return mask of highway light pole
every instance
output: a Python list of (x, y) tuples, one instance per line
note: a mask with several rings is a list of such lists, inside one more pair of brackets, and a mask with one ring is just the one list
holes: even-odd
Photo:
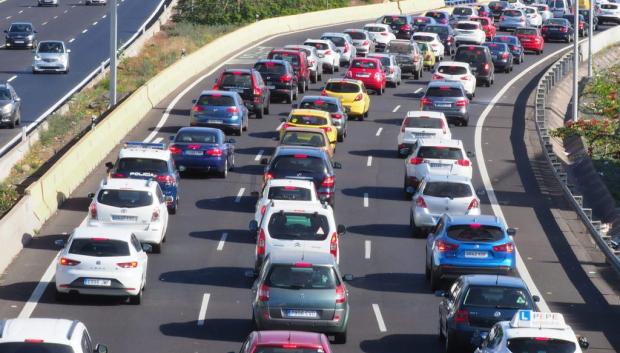
[(110, 19), (110, 71), (109, 86), (110, 106), (116, 105), (117, 101), (117, 92), (116, 88), (117, 74), (117, 0), (108, 0), (109, 11)]
[(574, 63), (573, 72), (573, 111), (572, 109), (573, 117), (573, 121), (579, 121), (578, 112), (578, 76), (579, 58), (578, 54), (579, 36), (579, 0), (573, 0), (574, 4), (574, 28), (574, 36), (573, 59)]
[(589, 30), (588, 35), (589, 33), (588, 44), (588, 76), (590, 79), (593, 75), (593, 60), (592, 45), (594, 30), (593, 26), (594, 8), (594, 0), (592, 0), (589, 4)]

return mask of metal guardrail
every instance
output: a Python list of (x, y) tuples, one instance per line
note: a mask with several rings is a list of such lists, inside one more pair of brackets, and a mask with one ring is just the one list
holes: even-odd
[(476, 0), (446, 0), (444, 1), (446, 6), (453, 6), (467, 4), (475, 3), (478, 1)]
[(535, 103), (535, 118), (536, 128), (545, 157), (550, 166), (552, 171), (562, 188), (565, 195), (577, 213), (598, 247), (602, 250), (606, 257), (608, 262), (619, 275), (620, 273), (620, 251), (614, 250), (614, 248), (611, 237), (601, 234), (601, 221), (597, 220), (593, 220), (592, 209), (584, 207), (583, 202), (583, 196), (575, 193), (571, 189), (568, 183), (567, 174), (562, 165), (553, 151), (553, 147), (546, 118), (546, 109), (547, 95), (554, 86), (565, 77), (571, 73), (574, 61), (573, 52), (564, 55), (549, 68), (544, 74), (537, 85)]
[[(26, 140), (27, 136), (33, 132), (40, 125), (54, 112), (69, 100), (77, 92), (85, 86), (98, 75), (104, 73), (109, 66), (110, 59), (108, 58), (99, 65), (96, 69), (91, 72), (81, 81), (75, 86), (64, 96), (43, 113), (34, 121), (28, 125), (23, 127), (21, 133), (10, 140), (10, 141), (0, 148), (0, 158), (4, 157), (9, 151), (20, 144), (21, 142)], [(120, 55), (155, 23), (161, 14), (165, 11), (173, 0), (161, 0), (154, 12), (150, 15), (138, 30), (125, 42), (118, 48), (118, 54)]]

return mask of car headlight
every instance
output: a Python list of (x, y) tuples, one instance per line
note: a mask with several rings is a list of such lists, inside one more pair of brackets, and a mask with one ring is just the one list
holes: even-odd
[(34, 58), (35, 61), (40, 61), (41, 59), (41, 57), (37, 55), (35, 55)]
[(6, 105), (1, 108), (0, 107), (0, 112), (4, 114), (9, 114), (11, 112), (12, 106), (11, 104), (8, 104)]
[(28, 35), (27, 38), (28, 40), (32, 40), (34, 37), (34, 35), (32, 34)]

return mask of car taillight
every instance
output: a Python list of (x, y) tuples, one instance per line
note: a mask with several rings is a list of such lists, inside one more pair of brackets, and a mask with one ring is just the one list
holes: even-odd
[(465, 75), (466, 76), (461, 76), (460, 79), (463, 80), (469, 80), (469, 76)]
[(423, 106), (432, 105), (432, 103), (431, 99), (424, 97), (423, 99), (422, 97), (421, 104)]
[(500, 244), (502, 245), (493, 246), (493, 251), (498, 252), (514, 253), (514, 245), (511, 241), (510, 243)]
[(327, 92), (324, 90), (321, 91), (321, 96), (327, 96)]
[(486, 73), (490, 68), (489, 64), (487, 63), (485, 63), (483, 69)]
[(175, 145), (172, 145), (168, 148), (171, 154), (176, 155), (180, 154), (183, 151), (179, 147)]
[(469, 313), (468, 311), (463, 309), (459, 309), (455, 314), (454, 319), (455, 323), (459, 324), (463, 324), (468, 325), (469, 323)]
[(114, 173), (112, 173), (111, 176), (113, 178), (127, 178), (127, 177), (124, 173), (116, 172)]
[(90, 204), (89, 209), (89, 214), (91, 218), (96, 220), (98, 216), (97, 213), (97, 206), (95, 202), (94, 202)]
[(461, 99), (457, 101), (456, 100), (455, 106), (460, 107), (467, 106), (469, 103), (470, 102), (466, 99)]
[(206, 155), (214, 157), (220, 157), (224, 154), (223, 153), (222, 149), (217, 148), (213, 148), (206, 151), (205, 150)]
[(401, 132), (405, 132), (406, 128), (409, 124), (409, 118), (405, 118), (402, 124), (401, 128)]
[(253, 95), (256, 96), (260, 96), (262, 94), (262, 90), (258, 87), (255, 87), (253, 90)]
[(273, 174), (270, 172), (266, 172), (264, 175), (264, 180), (267, 181), (274, 178)]
[(282, 76), (281, 75), (280, 80), (282, 82), (290, 82), (292, 79), (292, 75), (288, 74), (286, 74)]
[(231, 106), (233, 107), (228, 107), (226, 110), (227, 112), (232, 113), (238, 113), (239, 111), (237, 107), (235, 106)]
[(160, 214), (160, 213), (158, 208), (154, 208), (152, 213), (151, 222), (155, 222), (159, 220)]
[(257, 245), (256, 252), (258, 256), (264, 256), (265, 254), (265, 248), (266, 236), (264, 231), (261, 227), (257, 240)]
[(369, 41), (367, 40), (366, 40), (361, 44), (364, 46), (369, 45)]
[(391, 75), (392, 74), (394, 73), (394, 67), (390, 67), (389, 70)]
[(442, 75), (434, 74), (433, 73), (432, 80), (442, 80), (444, 77)]
[(192, 109), (195, 112), (201, 112), (205, 109), (202, 106), (198, 105), (194, 105)]
[(501, 16), (500, 17), (500, 21), (504, 21), (505, 17), (503, 15)]
[(381, 32), (380, 34), (383, 36), (388, 36), (388, 33), (386, 32)]
[(427, 204), (425, 202), (424, 198), (421, 196), (419, 196), (416, 200), (416, 206), (422, 208), (428, 208)]
[(469, 211), (470, 210), (474, 209), (479, 208), (479, 202), (478, 200), (474, 198), (470, 203), (467, 210)]
[(341, 304), (346, 302), (346, 292), (345, 288), (343, 284), (341, 284), (336, 287), (336, 304)]
[(119, 267), (124, 268), (135, 268), (138, 266), (138, 262), (136, 261), (132, 261), (130, 262), (117, 263), (116, 265)]
[(343, 117), (343, 115), (339, 113), (335, 113), (331, 114), (331, 117), (334, 119), (342, 119)]
[(414, 157), (409, 160), (410, 165), (411, 164), (414, 165), (418, 165), (423, 163), (424, 161), (424, 159), (419, 157)]
[(330, 242), (330, 254), (332, 254), (334, 258), (337, 258), (338, 254), (338, 240), (337, 233), (334, 232), (331, 237)]
[(505, 52), (503, 52), (501, 58), (504, 59), (508, 59), (509, 57), (509, 53)]
[(456, 161), (456, 164), (460, 166), (469, 167), (471, 164), (469, 160), (465, 159), (460, 159)]
[(328, 176), (326, 177), (325, 177), (321, 184), (321, 187), (325, 188), (329, 188), (334, 187), (335, 183), (335, 176)]
[(75, 266), (81, 263), (80, 261), (69, 259), (70, 258), (61, 257), (59, 261), (59, 264), (62, 266)]
[(452, 43), (453, 39), (453, 37), (452, 36), (448, 36), (447, 39), (447, 43), (450, 44)]
[(291, 126), (286, 122), (283, 124), (282, 123), (281, 129), (285, 130)]
[(267, 205), (266, 207), (266, 205), (262, 205), (260, 209), (260, 214), (263, 215), (264, 215), (264, 214), (266, 210)]
[(345, 77), (347, 77), (352, 78), (353, 76), (352, 70), (351, 72), (350, 70), (345, 73)]
[(322, 126), (321, 129), (325, 131), (327, 133), (331, 132), (332, 130), (332, 128), (328, 126)]
[(361, 101), (363, 99), (363, 95), (360, 93), (355, 97), (354, 101)]
[(413, 28), (408, 24), (404, 24), (406, 25), (402, 25), (400, 28), (401, 31), (409, 31)]
[(324, 55), (331, 55), (332, 54), (331, 50), (328, 50), (324, 52)]
[(564, 33), (568, 32), (568, 28), (567, 27), (563, 27), (559, 30)]
[(350, 49), (348, 43), (345, 42), (344, 51), (344, 53), (347, 53), (349, 50)]
[(458, 249), (459, 245), (457, 244), (450, 243), (442, 240), (438, 240), (436, 243), (436, 247), (439, 252), (441, 252), (454, 251)]
[(542, 27), (542, 31), (545, 32), (548, 30), (548, 27)]
[(174, 176), (170, 175), (159, 175), (156, 177), (156, 181), (159, 183), (167, 185), (173, 185), (176, 183), (176, 179)]
[(264, 302), (269, 300), (269, 287), (265, 284), (261, 284), (258, 290), (258, 298), (259, 300)]

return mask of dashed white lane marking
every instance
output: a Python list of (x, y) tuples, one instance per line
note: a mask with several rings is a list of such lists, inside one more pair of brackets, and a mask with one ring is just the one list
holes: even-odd
[(71, 42), (75, 41), (75, 38), (71, 38), (68, 42), (69, 43), (73, 43)]
[(265, 151), (261, 149), (261, 151), (260, 149), (254, 159), (256, 161), (260, 161), (261, 157), (262, 158), (264, 152)]
[(414, 94), (417, 94), (421, 92), (422, 90), (421, 86), (420, 88), (418, 88), (415, 92), (414, 90)]
[(32, 314), (38, 303), (45, 291), (47, 287), (50, 283), (54, 277), (57, 259), (60, 254), (60, 251), (53, 260), (50, 264), (32, 293), (30, 297), (23, 307), (18, 316), (20, 318), (29, 318)]
[(74, 8), (77, 6), (74, 5), (70, 7)]
[(89, 29), (85, 29), (80, 33), (84, 33), (83, 34), (89, 31), (87, 30)]
[(379, 127), (376, 133), (376, 136), (380, 136), (383, 129), (381, 126), (380, 129)]
[(102, 19), (105, 19), (107, 16), (105, 13), (102, 17)]
[(380, 332), (386, 332), (387, 330), (386, 326), (384, 321), (378, 304), (372, 304), (372, 308), (376, 318)]
[(7, 16), (6, 18), (7, 20), (12, 18), (12, 16)]
[(210, 297), (210, 293), (204, 293), (199, 313), (197, 322), (197, 326), (203, 326), (205, 325), (205, 321), (207, 309)]
[(235, 199), (235, 203), (239, 203), (243, 194), (244, 194), (245, 190), (245, 188), (241, 187)]
[(44, 26), (48, 24), (47, 20), (46, 22), (44, 22), (40, 25)]
[(98, 21), (96, 21), (91, 24), (94, 26), (96, 26), (98, 23)]
[(53, 19), (57, 19), (59, 17), (57, 15), (53, 17)]
[(222, 235), (217, 247), (217, 251), (222, 251), (224, 247), (226, 239), (227, 239), (228, 233), (224, 232)]
[(363, 202), (364, 207), (367, 208), (369, 207), (369, 197), (368, 193), (364, 193)]
[(68, 10), (66, 10), (62, 13), (66, 13), (64, 14), (68, 13)]
[(366, 259), (370, 259), (371, 253), (371, 241), (369, 240), (365, 240), (365, 247), (364, 258)]
[(372, 156), (368, 156), (367, 162), (367, 166), (370, 167), (372, 164)]
[(159, 142), (163, 141), (163, 137), (159, 137), (155, 139), (154, 138), (153, 143), (161, 143)]
[(398, 111), (400, 109), (401, 105), (397, 105), (393, 110), (392, 112), (394, 113)]
[(23, 10), (21, 10), (17, 13), (19, 14), (23, 13)]
[(18, 77), (16, 76), (18, 75), (15, 75), (11, 77), (7, 80), (7, 82), (11, 82)]

